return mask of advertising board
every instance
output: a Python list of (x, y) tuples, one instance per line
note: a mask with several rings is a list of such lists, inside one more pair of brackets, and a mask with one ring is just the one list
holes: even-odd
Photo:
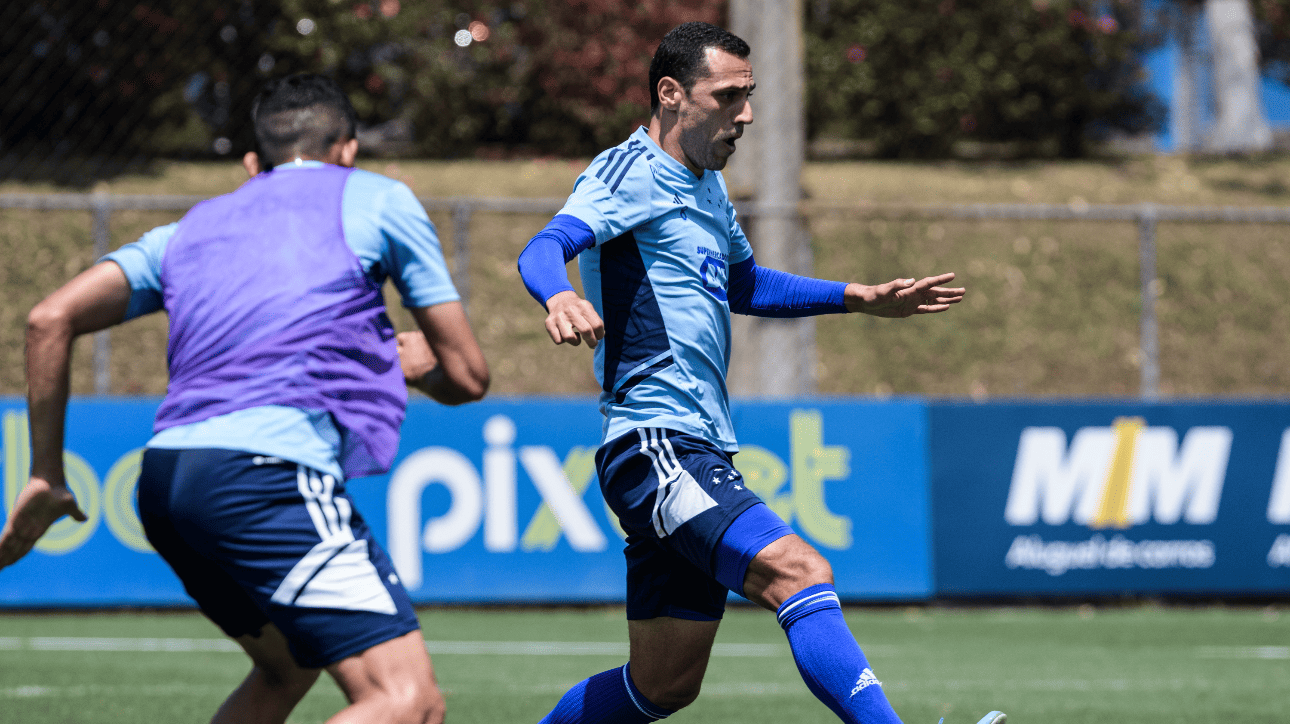
[(1149, 404), (1108, 402), (1067, 404), (1003, 403), (941, 403), (929, 407), (935, 577), (940, 596), (1136, 594), (1258, 595), (1290, 592), (1290, 408), (1282, 404), (1222, 403), (1171, 403)]
[[(593, 461), (602, 423), (594, 401), (578, 399), (497, 400), (450, 409), (423, 400), (410, 404), (398, 456), (389, 475), (349, 481), (348, 490), (417, 602), (618, 602), (624, 596), (623, 538), (600, 494)], [(921, 402), (803, 401), (796, 403), (736, 402), (733, 413), (742, 448), (735, 461), (745, 483), (831, 561), (843, 597), (868, 600), (914, 600), (932, 595), (926, 461), (926, 412)], [(90, 518), (85, 524), (61, 520), (26, 559), (0, 573), (0, 606), (186, 605), (191, 601), (144, 538), (133, 499), (141, 449), (149, 437), (157, 400), (73, 401), (68, 412), (66, 456), (69, 483)], [(0, 403), (4, 427), (5, 513), (26, 480), (31, 460), (25, 409), (19, 400)]]

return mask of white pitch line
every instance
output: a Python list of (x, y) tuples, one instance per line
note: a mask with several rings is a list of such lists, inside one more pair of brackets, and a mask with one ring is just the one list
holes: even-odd
[(199, 694), (228, 693), (224, 686), (181, 684), (164, 684), (162, 685), (83, 685), (61, 686), (25, 685), (0, 689), (0, 699), (11, 699), (101, 697), (106, 695), (129, 696), (166, 696)]
[(1201, 646), (1196, 649), (1196, 655), (1200, 658), (1231, 659), (1253, 659), (1276, 660), (1290, 659), (1290, 646)]
[(212, 652), (242, 652), (241, 647), (233, 641), (224, 639), (158, 638), (56, 637), (33, 637), (28, 639), (26, 648), (38, 651), (73, 651), (82, 652), (93, 651), (116, 652), (192, 652), (197, 651)]
[[(234, 641), (224, 639), (93, 637), (0, 637), (0, 650), (62, 651), (81, 652), (238, 652), (242, 650)], [(430, 654), (467, 655), (556, 656), (607, 656), (624, 657), (628, 655), (628, 644), (615, 642), (471, 641), (425, 641)], [(713, 647), (712, 656), (739, 658), (788, 656), (787, 646), (775, 644), (756, 644), (718, 643)]]

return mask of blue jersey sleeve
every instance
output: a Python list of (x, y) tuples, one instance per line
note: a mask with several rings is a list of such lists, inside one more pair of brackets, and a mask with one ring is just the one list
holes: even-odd
[(155, 228), (144, 234), (140, 239), (104, 256), (100, 261), (112, 261), (120, 267), (125, 275), (131, 289), (131, 295), (124, 320), (128, 320), (160, 310), (163, 306), (161, 275), (161, 264), (166, 246), (179, 227), (177, 222)]
[(418, 200), (406, 185), (375, 173), (357, 170), (349, 176), (342, 200), (342, 223), (347, 243), (362, 263), (364, 268), (375, 281), (382, 282), (387, 277), (391, 279), (407, 307), (427, 307), (460, 299), (452, 282), (435, 228)]
[(518, 268), (527, 290), (542, 305), (554, 295), (563, 291), (573, 291), (564, 266), (582, 251), (593, 246), (595, 242), (594, 235), (590, 228), (577, 217), (561, 214), (553, 218), (544, 229), (532, 238), (518, 258)]
[(757, 266), (751, 256), (730, 266), (729, 289), (729, 304), (732, 312), (753, 316), (787, 318), (846, 312), (844, 297), (845, 283), (808, 278), (777, 270)]
[(599, 155), (576, 181), (573, 192), (559, 213), (579, 219), (592, 231), (596, 246), (618, 237), (650, 220), (656, 212), (653, 206), (655, 185), (644, 146), (635, 148), (617, 147)]

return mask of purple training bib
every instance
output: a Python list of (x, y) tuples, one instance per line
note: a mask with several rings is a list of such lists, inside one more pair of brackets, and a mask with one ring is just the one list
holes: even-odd
[(171, 379), (154, 427), (156, 431), (258, 406), (275, 405), (330, 412), (342, 434), (341, 466), (349, 478), (386, 472), (395, 456), (407, 398), (392, 326), (385, 312), (380, 287), (365, 275), (359, 260), (345, 242), (341, 218), (342, 193), (351, 169), (331, 165), (260, 173), (233, 193), (201, 203), (186, 214), (164, 252), (161, 277), (165, 307), (170, 317), (168, 360)]

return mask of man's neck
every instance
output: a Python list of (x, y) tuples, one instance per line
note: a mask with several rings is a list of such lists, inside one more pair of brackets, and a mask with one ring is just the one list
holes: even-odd
[[(703, 178), (704, 169), (694, 167), (682, 149), (676, 131), (678, 127), (673, 114), (669, 114), (663, 109), (651, 116), (647, 134), (663, 151), (686, 167), (696, 178)], [(663, 118), (666, 114), (669, 118)]]

